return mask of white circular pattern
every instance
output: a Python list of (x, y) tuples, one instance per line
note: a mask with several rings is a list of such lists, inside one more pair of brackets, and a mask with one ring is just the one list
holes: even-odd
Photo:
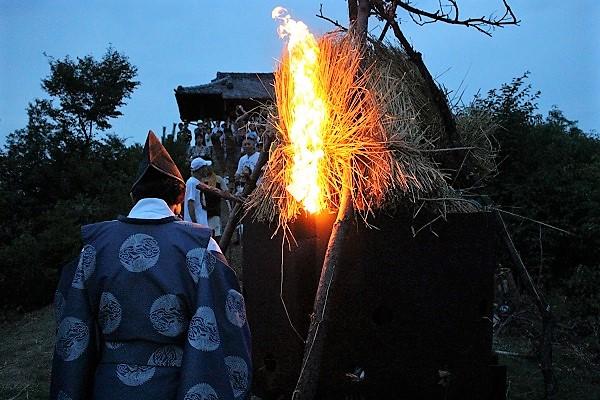
[(157, 241), (151, 236), (139, 233), (130, 236), (124, 241), (119, 250), (119, 259), (123, 267), (132, 272), (142, 272), (154, 266), (159, 259), (160, 251)]
[(148, 361), (148, 365), (154, 366), (171, 367), (180, 367), (182, 362), (183, 351), (180, 347), (173, 345), (167, 345), (156, 350), (150, 357)]
[(108, 292), (103, 292), (100, 299), (98, 315), (99, 323), (103, 334), (108, 334), (114, 332), (120, 324), (122, 316), (122, 312), (121, 305), (112, 293)]
[(225, 362), (227, 369), (231, 386), (234, 394), (235, 398), (242, 396), (246, 392), (248, 388), (248, 368), (247, 364), (243, 358), (234, 356), (225, 357)]
[(190, 388), (186, 394), (183, 400), (217, 400), (219, 399), (214, 389), (208, 384), (204, 383), (200, 383)]
[(234, 325), (238, 327), (243, 327), (246, 322), (246, 318), (245, 303), (242, 294), (233, 289), (230, 289), (227, 295), (225, 307), (227, 319)]
[(147, 366), (124, 364), (118, 364), (116, 368), (116, 372), (117, 376), (121, 382), (128, 386), (139, 386), (143, 384), (152, 378), (155, 372), (155, 367), (151, 366)]
[(58, 356), (65, 361), (71, 361), (77, 359), (87, 348), (89, 341), (89, 330), (87, 325), (82, 321), (73, 317), (66, 317), (60, 324), (58, 329), (55, 350)]
[(215, 257), (210, 252), (203, 248), (195, 248), (186, 253), (186, 263), (188, 270), (194, 281), (196, 284), (200, 278), (208, 278), (214, 269), (216, 261)]
[(93, 273), (95, 269), (96, 259), (96, 252), (95, 248), (91, 245), (86, 245), (82, 248), (77, 268), (73, 277), (72, 286), (78, 289), (84, 289), (84, 284), (87, 280)]
[(61, 292), (57, 290), (55, 293), (54, 306), (54, 310), (55, 318), (57, 325), (61, 321), (64, 313), (64, 310), (66, 303), (65, 299)]
[(179, 297), (173, 294), (166, 294), (156, 299), (151, 306), (149, 317), (153, 327), (160, 333), (165, 336), (174, 337), (182, 333), (186, 328), (186, 321), (183, 302)]
[(197, 310), (190, 323), (188, 331), (188, 340), (193, 348), (203, 351), (214, 351), (220, 346), (220, 338), (217, 324), (214, 312), (210, 307), (201, 306)]

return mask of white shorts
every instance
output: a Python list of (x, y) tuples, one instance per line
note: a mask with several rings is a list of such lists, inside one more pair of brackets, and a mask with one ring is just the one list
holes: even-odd
[(220, 216), (213, 216), (209, 218), (208, 219), (208, 226), (214, 230), (214, 235), (217, 236), (221, 236), (222, 234), (221, 220)]

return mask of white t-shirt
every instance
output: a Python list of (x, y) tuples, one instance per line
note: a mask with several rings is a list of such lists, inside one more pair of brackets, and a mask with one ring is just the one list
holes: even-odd
[(192, 222), (189, 212), (188, 205), (188, 200), (193, 200), (195, 209), (196, 218), (196, 222), (203, 225), (208, 225), (208, 221), (207, 214), (206, 210), (202, 207), (202, 203), (201, 199), (202, 193), (195, 187), (201, 182), (193, 176), (191, 176), (186, 183), (186, 188), (184, 202), (184, 220)]
[(244, 155), (240, 158), (238, 162), (238, 166), (236, 172), (237, 175), (241, 174), (244, 167), (249, 167), (252, 172), (254, 171), (257, 162), (259, 157), (260, 152), (256, 152), (250, 156), (246, 155)]
[(212, 144), (212, 140), (211, 135), (210, 133), (205, 133), (204, 139), (205, 137), (205, 143), (206, 147), (210, 147), (209, 148), (213, 146)]

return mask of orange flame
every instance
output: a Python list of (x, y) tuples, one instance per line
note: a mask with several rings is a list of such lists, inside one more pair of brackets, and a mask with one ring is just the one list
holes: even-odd
[(281, 24), (278, 28), (279, 37), (287, 39), (287, 48), (289, 60), (289, 97), (290, 101), (287, 125), (292, 152), (292, 163), (286, 188), (291, 195), (310, 213), (317, 213), (326, 207), (324, 174), (322, 173), (324, 152), (323, 147), (323, 130), (327, 122), (328, 111), (325, 91), (319, 79), (319, 57), (320, 53), (317, 41), (304, 23), (292, 19), (283, 7), (276, 7), (272, 12), (272, 18), (280, 20)]

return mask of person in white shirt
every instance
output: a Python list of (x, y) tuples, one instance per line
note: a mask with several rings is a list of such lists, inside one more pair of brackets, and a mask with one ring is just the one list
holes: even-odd
[(254, 140), (246, 138), (243, 142), (242, 151), (244, 154), (240, 157), (234, 179), (235, 186), (234, 193), (237, 195), (241, 195), (247, 182), (250, 180), (250, 177), (256, 166), (260, 154), (256, 150), (256, 145)]
[(238, 166), (236, 172), (236, 180), (243, 174), (244, 168), (248, 168), (250, 172), (254, 171), (256, 165), (260, 154), (256, 150), (256, 144), (254, 140), (250, 139), (245, 139), (242, 145), (242, 149), (244, 153), (240, 158), (238, 162)]
[(204, 225), (208, 225), (208, 220), (205, 199), (201, 191), (196, 188), (199, 183), (202, 176), (200, 169), (212, 165), (212, 162), (199, 157), (191, 160), (191, 169), (192, 175), (186, 182), (186, 188), (184, 200), (184, 220), (197, 223)]

